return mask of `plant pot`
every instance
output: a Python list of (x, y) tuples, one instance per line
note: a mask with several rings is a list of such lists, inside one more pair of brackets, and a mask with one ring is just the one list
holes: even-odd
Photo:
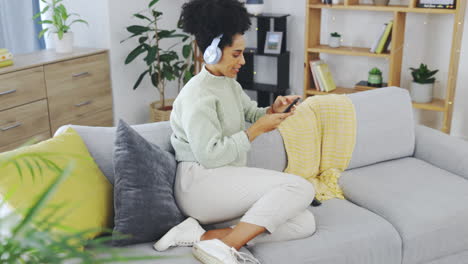
[(389, 2), (389, 0), (374, 0), (374, 4), (378, 6), (387, 6)]
[(74, 50), (73, 49), (74, 36), (72, 32), (68, 32), (64, 34), (62, 39), (59, 39), (58, 34), (56, 33), (53, 34), (53, 38), (55, 43), (55, 49), (57, 53), (70, 53)]
[(170, 120), (170, 117), (172, 109), (172, 105), (175, 99), (166, 99), (165, 102), (165, 109), (160, 109), (161, 105), (161, 101), (156, 101), (150, 104), (150, 122), (157, 122), (166, 121)]
[(428, 103), (432, 102), (433, 91), (434, 83), (422, 84), (414, 82), (412, 82), (410, 92), (412, 100), (416, 103)]
[(339, 37), (334, 37), (330, 36), (329, 39), (329, 43), (328, 41), (329, 46), (333, 48), (337, 48), (340, 47), (341, 38)]
[(250, 14), (257, 15), (261, 14), (262, 13), (264, 8), (264, 4), (245, 4), (245, 6), (247, 10)]
[(368, 82), (369, 86), (377, 87), (381, 87), (382, 85), (382, 74), (369, 74), (368, 78)]

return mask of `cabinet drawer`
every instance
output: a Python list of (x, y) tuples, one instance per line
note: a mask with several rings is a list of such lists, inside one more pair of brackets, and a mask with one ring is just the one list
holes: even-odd
[(52, 125), (52, 134), (54, 134), (57, 130), (59, 128), (64, 125), (72, 124), (73, 125), (95, 126), (106, 127), (112, 127), (113, 125), (113, 113), (112, 109), (108, 109), (94, 113), (91, 113), (84, 115), (80, 118), (66, 122), (52, 122), (51, 127)]
[(31, 102), (46, 98), (46, 95), (43, 66), (0, 75), (0, 111)]
[(0, 146), (0, 153), (12, 150), (17, 148), (28, 142), (30, 140), (34, 139), (36, 143), (50, 138), (50, 134), (49, 132), (45, 132), (43, 133), (31, 136), (30, 138), (23, 139), (19, 141), (9, 144), (5, 146)]
[(70, 122), (88, 113), (107, 109), (112, 107), (112, 99), (110, 81), (110, 76), (108, 62), (108, 55), (105, 53), (53, 64), (44, 67), (47, 90), (49, 107), (51, 122)]
[(18, 141), (29, 138), (34, 135), (50, 131), (49, 126), (49, 119), (47, 107), (47, 100), (43, 100), (21, 106), (6, 110), (0, 112), (0, 146), (5, 146)]

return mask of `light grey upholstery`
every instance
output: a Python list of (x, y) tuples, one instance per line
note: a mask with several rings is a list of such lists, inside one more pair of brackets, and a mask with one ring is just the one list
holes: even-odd
[(404, 89), (393, 87), (389, 87), (348, 95), (355, 107), (357, 123), (356, 144), (348, 169), (351, 169), (368, 165), (387, 160), (410, 156), (414, 153), (415, 138), (414, 129), (414, 122), (411, 101), (408, 92)]
[(417, 140), (416, 141), (415, 158), (421, 159), (438, 167), (468, 179), (468, 142), (448, 135), (436, 130), (424, 126), (418, 125), (416, 129)]
[[(357, 116), (357, 139), (350, 166), (342, 175), (340, 182), (349, 201), (335, 199), (325, 202), (321, 207), (311, 208), (317, 220), (317, 231), (315, 235), (303, 240), (257, 245), (248, 249), (261, 260), (263, 264), (294, 264), (298, 263), (317, 264), (380, 264), (393, 263), (416, 264), (468, 264), (468, 143), (454, 139), (431, 129), (419, 126), (415, 129), (410, 98), (406, 90), (398, 88), (384, 88), (348, 95), (355, 107)], [(248, 162), (249, 166), (281, 171), (286, 167), (287, 159), (281, 136), (277, 130), (263, 135), (253, 142)], [(73, 126), (83, 138), (91, 153), (107, 177), (112, 181), (113, 176), (112, 156), (115, 128), (102, 128)], [(158, 145), (164, 149), (173, 152), (169, 139), (171, 131), (168, 122), (132, 126), (149, 141)], [(130, 247), (132, 254), (156, 254), (148, 243)], [(189, 248), (170, 249), (163, 254), (178, 255), (189, 253)], [(175, 261), (173, 259), (155, 263), (196, 263), (192, 257)]]
[(401, 264), (401, 242), (400, 237), (392, 225), (385, 220), (371, 212), (346, 201), (338, 199), (332, 199), (323, 203), (320, 207), (310, 208), (316, 218), (317, 230), (313, 236), (300, 240), (275, 243), (261, 244), (248, 248), (264, 264), (272, 263), (291, 264), (393, 264)]
[(380, 163), (344, 172), (339, 181), (348, 200), (375, 213), (392, 223), (401, 236), (403, 244), (403, 264), (424, 263), (468, 249), (468, 181), (463, 178), (425, 162), (414, 158), (410, 157)]

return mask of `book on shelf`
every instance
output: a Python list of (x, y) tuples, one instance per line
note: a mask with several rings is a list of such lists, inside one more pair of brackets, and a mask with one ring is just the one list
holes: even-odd
[(322, 87), (323, 87), (320, 83), (320, 79), (318, 78), (317, 69), (316, 71), (316, 66), (317, 66), (324, 63), (324, 61), (319, 59), (317, 60), (311, 60), (310, 62), (310, 66), (311, 72), (313, 79), (315, 87), (318, 91), (322, 91)]
[(450, 9), (455, 9), (456, 7), (456, 1), (454, 0), (419, 0), (417, 7), (426, 8), (431, 8)]
[(332, 75), (329, 69), (329, 67), (323, 60), (317, 59), (319, 60), (312, 60), (309, 62), (313, 81), (316, 89), (319, 91), (325, 92), (329, 92), (335, 90), (336, 88)]
[[(393, 21), (390, 21), (387, 25), (384, 33), (381, 39), (380, 40), (375, 52), (375, 53), (380, 54), (384, 51), (385, 46), (389, 46), (388, 45), (389, 44), (389, 40), (392, 30), (393, 25)], [(387, 45), (385, 44), (387, 43)]]
[(386, 30), (387, 24), (389, 23), (385, 23), (382, 27), (379, 33), (377, 38), (374, 41), (370, 50), (370, 52), (375, 53), (379, 43), (380, 43), (380, 40), (383, 36)]
[(0, 68), (8, 66), (13, 65), (13, 57), (12, 53), (11, 53), (6, 49), (0, 49)]

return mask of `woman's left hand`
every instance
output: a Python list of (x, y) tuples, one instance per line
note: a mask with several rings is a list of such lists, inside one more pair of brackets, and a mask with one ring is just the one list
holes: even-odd
[[(301, 96), (297, 95), (290, 95), (288, 96), (278, 96), (275, 101), (269, 109), (273, 111), (270, 113), (281, 113), (297, 98), (302, 98)], [(293, 111), (295, 110), (295, 106), (294, 105), (293, 108), (290, 110)], [(295, 104), (297, 105), (300, 103), (299, 102)]]

